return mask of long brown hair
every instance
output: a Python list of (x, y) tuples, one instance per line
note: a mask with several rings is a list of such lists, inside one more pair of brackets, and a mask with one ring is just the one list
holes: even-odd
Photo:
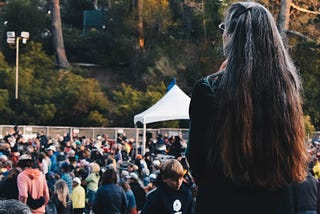
[(218, 86), (221, 97), (219, 111), (215, 116), (217, 120), (216, 129), (211, 134), (211, 138), (216, 144), (212, 144), (210, 160), (218, 155), (215, 148), (220, 148), (224, 171), (227, 176), (237, 183), (257, 185), (263, 187), (275, 189), (291, 183), (304, 180), (307, 173), (306, 169), (307, 163), (302, 105), (300, 94), (300, 79), (283, 43), (272, 16), (268, 10), (260, 4), (251, 2), (242, 2), (234, 4), (230, 7), (225, 20), (225, 34), (228, 38), (225, 43), (224, 50), (227, 60), (227, 65)]

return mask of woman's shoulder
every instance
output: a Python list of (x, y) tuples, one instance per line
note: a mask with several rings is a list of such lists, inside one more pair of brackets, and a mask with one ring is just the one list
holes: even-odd
[(214, 98), (217, 94), (217, 90), (215, 90), (219, 87), (219, 83), (222, 78), (223, 72), (224, 71), (220, 71), (216, 73), (214, 73), (198, 80), (195, 86), (194, 87), (192, 94), (192, 98), (195, 100), (200, 100), (207, 99), (207, 97), (211, 97), (214, 96)]

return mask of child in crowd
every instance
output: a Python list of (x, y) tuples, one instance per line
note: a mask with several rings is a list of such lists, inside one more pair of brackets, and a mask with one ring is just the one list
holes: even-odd
[(161, 214), (182, 213), (187, 214), (194, 213), (194, 203), (191, 191), (189, 187), (183, 182), (184, 171), (183, 167), (179, 161), (174, 159), (170, 159), (163, 163), (160, 167), (160, 173), (158, 177), (158, 182), (157, 189), (150, 193), (148, 196), (145, 204), (141, 211), (141, 214), (157, 213)]

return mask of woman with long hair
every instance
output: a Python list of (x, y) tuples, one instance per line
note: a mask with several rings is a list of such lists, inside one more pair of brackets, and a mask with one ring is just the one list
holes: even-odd
[(72, 214), (72, 203), (71, 199), (69, 195), (69, 190), (67, 185), (65, 181), (61, 179), (60, 179), (55, 183), (54, 188), (54, 193), (51, 199), (51, 200), (55, 205), (57, 210), (57, 214)]
[(223, 31), (223, 46), (226, 59), (219, 71), (200, 80), (194, 88), (189, 111), (191, 120), (188, 146), (186, 154), (195, 180), (199, 187), (196, 208), (197, 213), (258, 213), (284, 214), (293, 212), (293, 202), (290, 184), (303, 181), (307, 174), (307, 161), (302, 104), (300, 93), (301, 87), (299, 77), (281, 38), (271, 13), (262, 5), (254, 2), (239, 2), (231, 5), (227, 13), (224, 23), (219, 26)]

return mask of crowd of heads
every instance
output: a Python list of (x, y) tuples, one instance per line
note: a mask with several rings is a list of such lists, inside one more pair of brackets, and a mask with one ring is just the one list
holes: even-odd
[[(182, 137), (174, 136), (170, 137), (159, 135), (154, 139), (149, 136), (147, 140), (147, 149), (144, 155), (140, 154), (141, 149), (135, 149), (135, 143), (133, 139), (128, 139), (123, 135), (118, 135), (117, 139), (109, 139), (108, 135), (98, 135), (94, 138), (82, 137), (71, 135), (67, 133), (54, 138), (47, 136), (43, 132), (39, 132), (35, 137), (26, 139), (18, 129), (13, 129), (0, 139), (0, 180), (11, 178), (16, 179), (17, 175), (26, 167), (38, 168), (46, 175), (47, 183), (51, 194), (56, 193), (63, 203), (66, 203), (66, 195), (71, 194), (71, 189), (78, 185), (86, 186), (85, 180), (91, 173), (95, 173), (100, 176), (99, 186), (114, 183), (119, 183), (126, 191), (129, 183), (139, 183), (146, 193), (154, 189), (159, 181), (159, 174), (164, 173), (162, 180), (172, 176), (176, 179), (182, 178), (185, 174), (188, 182), (192, 182), (191, 176), (188, 177), (186, 162), (182, 155), (184, 148)], [(174, 165), (166, 166), (170, 168), (179, 171), (175, 174), (167, 174), (170, 170), (161, 167), (166, 160), (176, 158), (180, 161), (185, 168)], [(72, 184), (66, 182), (62, 179), (66, 175), (72, 177)], [(161, 158), (157, 157), (161, 154)]]

